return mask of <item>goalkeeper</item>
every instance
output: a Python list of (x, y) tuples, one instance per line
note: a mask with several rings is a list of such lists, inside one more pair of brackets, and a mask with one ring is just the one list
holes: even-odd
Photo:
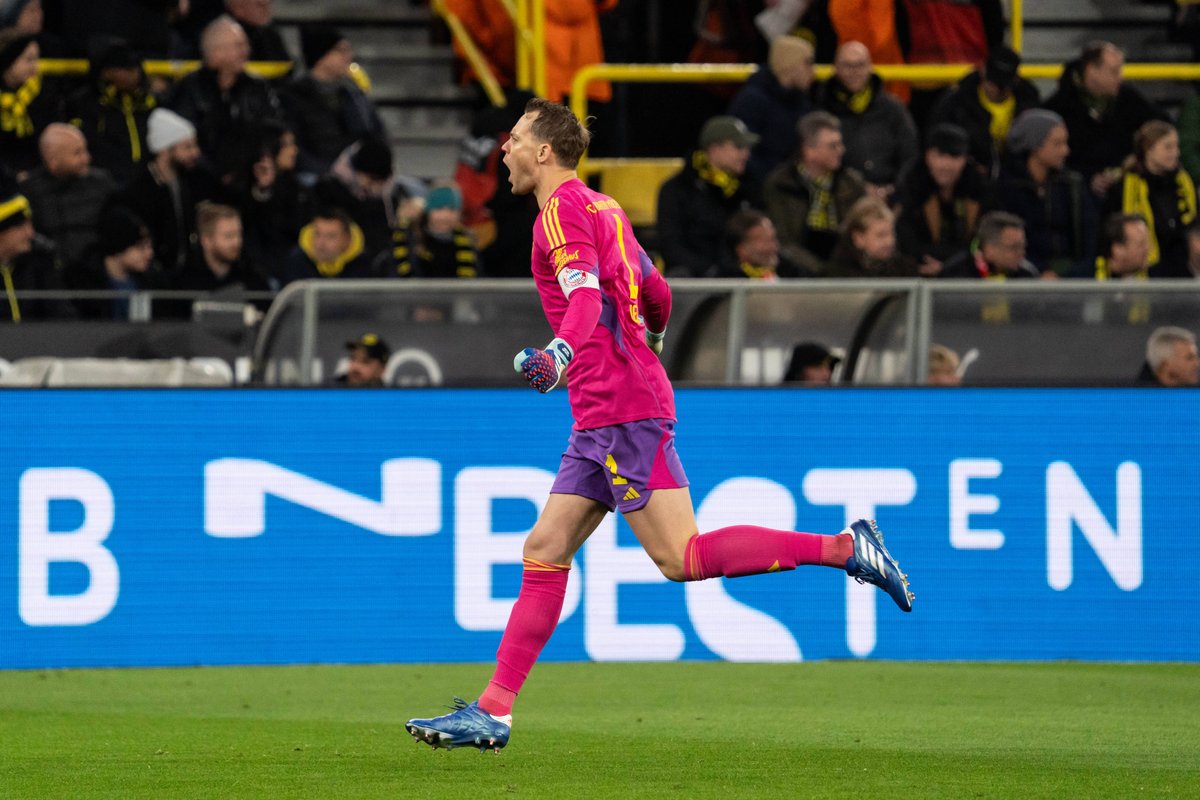
[(525, 348), (513, 364), (533, 388), (546, 393), (565, 381), (575, 424), (544, 510), (525, 541), (522, 584), (500, 644), (494, 676), (476, 702), (459, 701), (456, 711), (436, 718), (409, 720), (407, 730), (419, 740), (437, 747), (469, 746), (498, 750), (510, 740), (513, 701), (558, 622), (572, 558), (609, 511), (620, 510), (649, 556), (669, 580), (689, 581), (783, 571), (809, 564), (836, 567), (887, 592), (902, 610), (911, 611), (913, 595), (873, 522), (861, 520), (834, 536), (737, 525), (699, 535), (686, 478), (674, 445), (675, 412), (672, 388), (658, 357), (671, 309), (671, 290), (633, 236), (630, 222), (615, 200), (587, 188), (574, 171), (591, 135), (566, 107), (536, 98), (530, 101), (503, 148), (514, 194), (535, 194), (541, 212), (534, 226), (532, 270), (545, 313), (556, 336), (545, 348)]

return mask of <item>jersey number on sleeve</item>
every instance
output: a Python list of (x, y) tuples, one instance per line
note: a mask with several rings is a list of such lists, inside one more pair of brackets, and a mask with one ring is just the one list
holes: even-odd
[(627, 270), (629, 281), (629, 295), (630, 301), (629, 314), (634, 324), (640, 326), (644, 324), (644, 320), (638, 309), (638, 299), (639, 291), (638, 274), (630, 264), (628, 259), (626, 245), (624, 239), (624, 224), (619, 214), (613, 213), (612, 218), (616, 227), (617, 239), (623, 262)]

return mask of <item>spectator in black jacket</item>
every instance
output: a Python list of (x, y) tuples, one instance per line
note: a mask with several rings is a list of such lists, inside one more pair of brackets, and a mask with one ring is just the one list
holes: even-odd
[(22, 195), (9, 177), (0, 175), (0, 277), (5, 296), (0, 303), (0, 320), (19, 321), (72, 315), (73, 309), (63, 301), (39, 299), (18, 299), (17, 292), (25, 290), (63, 290), (61, 271), (51, 243), (35, 235), (28, 199)]
[(1005, 211), (990, 211), (981, 218), (977, 237), (970, 248), (945, 261), (941, 278), (997, 279), (1039, 278), (1038, 269), (1025, 257), (1026, 243), (1023, 219)]
[(241, 219), (236, 209), (230, 206), (211, 202), (202, 202), (197, 207), (197, 245), (193, 247), (185, 269), (174, 279), (174, 288), (187, 291), (216, 292), (244, 291), (261, 292), (270, 288), (265, 277), (242, 260), (243, 235)]
[(868, 191), (883, 199), (889, 198), (901, 168), (919, 153), (918, 134), (911, 115), (899, 99), (885, 90), (881, 78), (873, 72), (870, 52), (862, 42), (850, 41), (839, 46), (834, 63), (834, 75), (815, 91), (818, 106), (839, 118), (845, 150), (842, 161), (843, 165), (857, 170), (867, 182)]
[(9, 28), (0, 31), (0, 161), (19, 178), (40, 164), (37, 146), (38, 137), (45, 126), (59, 117), (59, 101), (46, 91), (41, 77), (38, 73), (39, 46), (34, 36)]
[(894, 198), (899, 251), (916, 261), (921, 275), (933, 278), (940, 272), (944, 261), (967, 247), (974, 236), (988, 187), (984, 178), (969, 163), (967, 132), (957, 125), (941, 122), (930, 131), (928, 144), (922, 157), (912, 162), (901, 175)]
[(128, 44), (120, 40), (113, 40), (96, 47), (91, 58), (87, 84), (73, 92), (66, 102), (65, 117), (82, 131), (87, 140), (94, 165), (108, 172), (121, 187), (131, 179), (136, 166), (151, 158), (146, 146), (146, 131), (149, 115), (157, 105), (157, 98), (150, 92), (140, 60)]
[(198, 143), (207, 162), (223, 184), (228, 185), (235, 181), (243, 169), (256, 158), (254, 149), (261, 137), (260, 127), (265, 120), (282, 118), (282, 110), (275, 92), (265, 80), (245, 72), (249, 51), (246, 35), (241, 26), (229, 16), (223, 14), (205, 28), (201, 41), (203, 67), (179, 80), (166, 105), (196, 125)]
[(1081, 174), (1097, 198), (1102, 197), (1120, 175), (1122, 163), (1133, 147), (1134, 133), (1150, 119), (1166, 119), (1166, 115), (1134, 87), (1121, 81), (1125, 59), (1123, 51), (1111, 42), (1093, 41), (1085, 45), (1079, 58), (1064, 65), (1058, 89), (1046, 102), (1044, 106), (1064, 118), (1069, 134), (1070, 155), (1066, 165)]
[(814, 76), (814, 51), (810, 42), (793, 36), (779, 36), (771, 44), (767, 62), (751, 75), (730, 104), (729, 113), (745, 122), (748, 129), (761, 138), (752, 149), (746, 172), (761, 185), (772, 169), (792, 156), (796, 149), (798, 121), (813, 107), (809, 92)]
[(212, 196), (215, 190), (210, 175), (199, 165), (200, 151), (197, 145), (195, 128), (190, 122), (169, 109), (157, 108), (151, 114), (148, 121), (147, 148), (154, 157), (138, 169), (130, 183), (119, 195), (119, 202), (127, 206), (145, 222), (150, 231), (158, 258), (168, 272), (176, 272), (182, 267), (195, 230), (195, 207), (197, 203)]
[(657, 227), (667, 275), (671, 277), (711, 277), (719, 270), (725, 226), (732, 215), (742, 209), (762, 206), (758, 187), (752, 183), (748, 186), (743, 178), (751, 149), (759, 140), (740, 119), (732, 116), (715, 116), (703, 125), (698, 139), (699, 148), (692, 153), (681, 172), (664, 182), (660, 189), (657, 204)]
[(1043, 275), (1054, 273), (1062, 277), (1091, 275), (1097, 232), (1096, 204), (1088, 199), (1086, 186), (1080, 174), (1066, 167), (1069, 149), (1067, 128), (1061, 117), (1047, 109), (1031, 109), (1022, 114), (1013, 125), (1009, 135), (1008, 151), (995, 190), (993, 207), (1015, 214), (1024, 221), (1028, 258)]
[(245, 258), (263, 274), (273, 276), (280, 274), (286, 257), (294, 246), (301, 227), (308, 221), (311, 210), (310, 189), (299, 182), (296, 173), (298, 149), (293, 132), (283, 123), (269, 122), (264, 124), (258, 159), (250, 167), (244, 181), (239, 184), (239, 207), (244, 229)]
[[(64, 277), (67, 286), (76, 291), (112, 291), (131, 292), (167, 288), (166, 278), (154, 260), (153, 244), (147, 227), (134, 213), (120, 206), (111, 206), (101, 215), (98, 239), (79, 261), (66, 267)], [(83, 318), (128, 320), (130, 316), (130, 299), (127, 295), (111, 299), (76, 298), (75, 305)]]
[(1012, 123), (1023, 111), (1038, 106), (1040, 99), (1036, 86), (1018, 75), (1021, 58), (1009, 47), (1001, 46), (992, 50), (983, 68), (968, 75), (954, 88), (946, 93), (934, 108), (930, 118), (931, 124), (952, 123), (964, 129), (969, 137), (969, 152), (979, 170), (994, 179), (998, 174), (1007, 136)]
[(22, 185), (22, 191), (30, 202), (37, 231), (55, 242), (64, 263), (71, 264), (80, 258), (97, 237), (97, 225), (101, 212), (117, 188), (107, 171), (91, 168), (87, 141), (77, 128), (63, 123), (51, 123), (40, 136), (40, 150), (44, 165), (33, 171)]
[(338, 31), (326, 24), (304, 26), (301, 32), (302, 53), (308, 73), (295, 79), (284, 89), (284, 103), (300, 149), (298, 168), (301, 177), (311, 181), (329, 171), (338, 157), (348, 146), (366, 137), (382, 137), (385, 132), (374, 104), (349, 77), (349, 71), (355, 57), (350, 42)]

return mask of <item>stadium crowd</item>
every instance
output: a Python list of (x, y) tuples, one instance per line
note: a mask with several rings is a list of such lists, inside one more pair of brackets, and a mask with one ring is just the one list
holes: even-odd
[[(906, 13), (848, 14), (854, 3), (766, 3), (750, 22), (738, 4), (701, 3), (702, 29), (730, 52), (698, 52), (716, 60), (760, 58), (761, 68), (698, 130), (681, 172), (660, 186), (654, 229), (643, 232), (665, 276), (770, 280), (795, 277), (1144, 280), (1200, 277), (1200, 228), (1194, 179), (1200, 175), (1200, 104), (1188, 102), (1177, 120), (1122, 78), (1123, 50), (1105, 40), (1086, 44), (1047, 97), (1019, 74), (1020, 56), (1007, 46), (999, 0), (876, 4)], [(167, 1), (0, 0), (0, 267), (7, 297), (0, 314), (14, 320), (48, 317), (129, 318), (128, 301), (26, 302), (15, 295), (23, 289), (150, 289), (275, 291), (293, 280), (377, 277), (522, 277), (528, 275), (529, 227), (537, 213), (529, 198), (512, 197), (498, 150), (528, 96), (510, 88), (508, 106), (477, 113), (454, 175), (429, 183), (398, 172), (381, 116), (353, 70), (353, 43), (329, 24), (302, 26), (299, 53), (289, 53), (266, 0)], [(976, 63), (979, 67), (954, 86), (935, 88), (883, 82), (873, 65), (899, 63)], [(586, 60), (603, 60), (597, 17), (616, 3), (595, 4), (560, 36), (586, 41)], [(198, 56), (202, 67), (170, 83), (144, 73), (143, 58)], [(88, 57), (89, 73), (78, 82), (38, 71), (39, 58)], [(295, 61), (289, 73), (269, 80), (246, 71), (249, 60)], [(501, 47), (489, 50), (503, 83), (513, 83), (512, 68)], [(572, 2), (547, 2), (548, 16), (570, 20)], [(554, 92), (565, 93), (574, 64), (560, 68)], [(155, 314), (187, 316), (188, 304), (166, 303)], [(832, 77), (814, 80), (818, 60), (832, 61)], [(495, 20), (475, 19), (481, 39)]]

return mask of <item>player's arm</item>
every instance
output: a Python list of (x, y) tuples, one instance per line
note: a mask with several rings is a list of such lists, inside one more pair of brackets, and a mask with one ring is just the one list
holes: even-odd
[(593, 240), (595, 234), (591, 222), (582, 217), (582, 209), (559, 205), (555, 202), (542, 213), (542, 230), (547, 241), (545, 269), (551, 270), (569, 304), (553, 339), (545, 349), (526, 348), (514, 358), (514, 367), (535, 388), (544, 393), (556, 387), (578, 348), (591, 338), (602, 309), (599, 260)]
[(661, 353), (672, 306), (672, 297), (669, 285), (644, 251), (639, 248), (639, 257), (641, 265), (641, 290), (639, 295), (647, 330), (646, 335), (648, 345), (657, 353)]
[(543, 393), (548, 392), (557, 386), (567, 367), (573, 359), (577, 348), (590, 337), (598, 321), (602, 307), (598, 278), (590, 272), (587, 277), (595, 281), (595, 286), (575, 286), (568, 294), (568, 307), (555, 337), (544, 349), (526, 348), (514, 357), (514, 369), (522, 373), (532, 387)]

